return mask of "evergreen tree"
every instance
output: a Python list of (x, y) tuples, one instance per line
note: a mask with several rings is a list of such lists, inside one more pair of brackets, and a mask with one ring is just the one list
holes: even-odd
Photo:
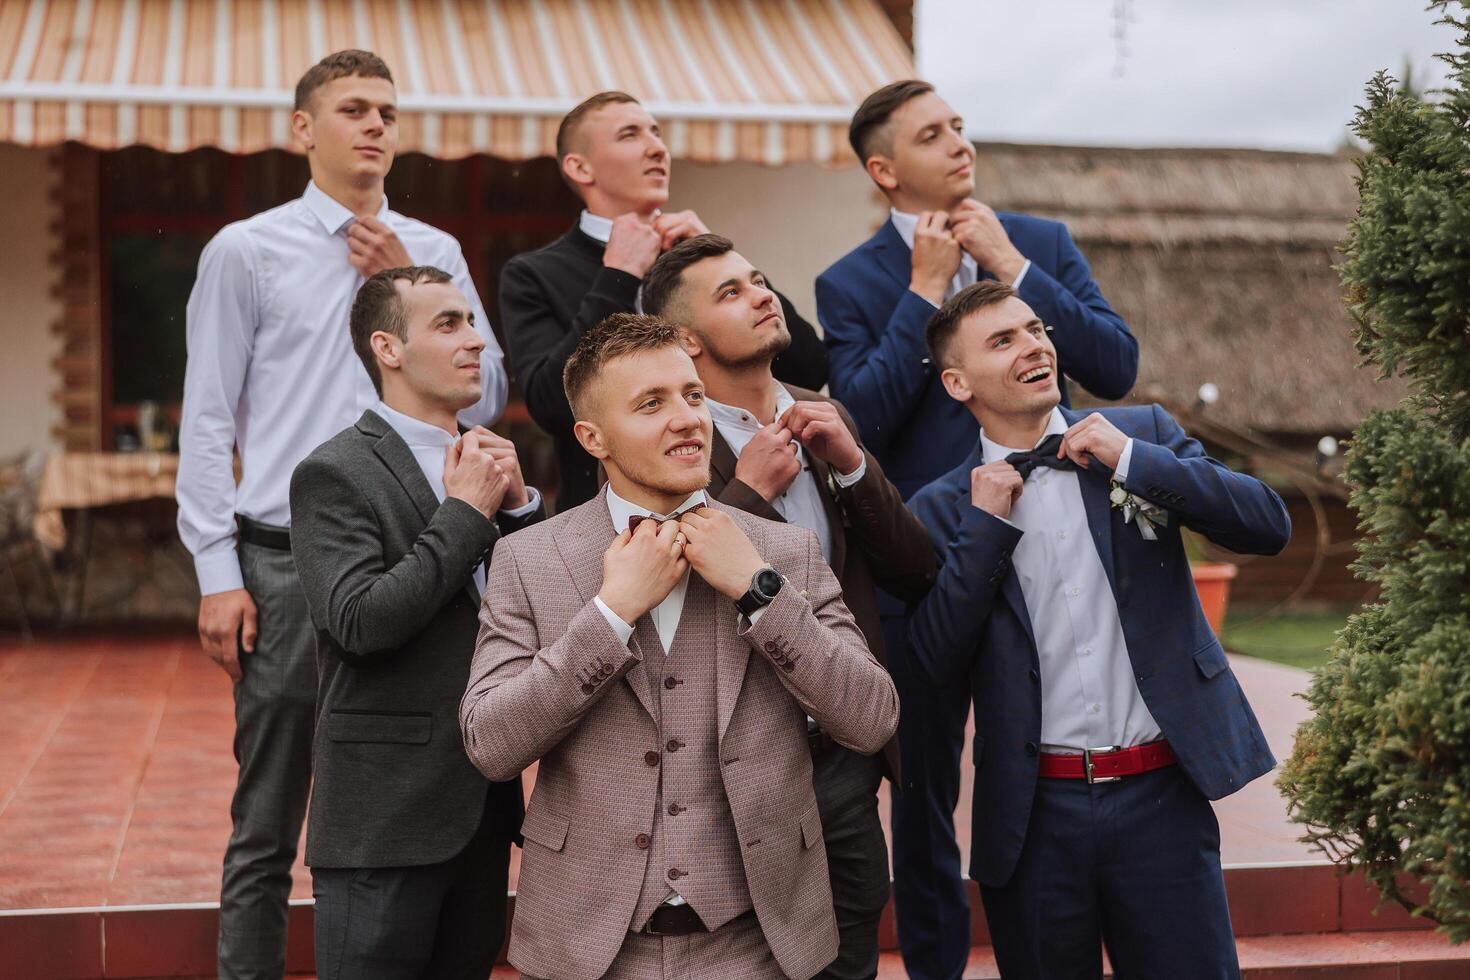
[[(1385, 375), (1402, 375), (1410, 381), (1410, 394), (1396, 409), (1373, 413), (1359, 426), (1349, 450), (1346, 474), (1362, 533), (1355, 573), (1380, 587), (1379, 600), (1351, 617), (1334, 644), (1331, 661), (1315, 675), (1308, 697), (1316, 716), (1299, 729), (1294, 752), (1278, 782), (1306, 836), (1347, 868), (1362, 868), (1387, 896), (1436, 921), (1456, 943), (1470, 938), (1470, 0), (1432, 4), (1458, 32), (1455, 53), (1440, 56), (1451, 68), (1448, 88), (1435, 103), (1421, 101), (1382, 72), (1370, 82), (1353, 129), (1371, 149), (1359, 162), (1360, 207), (1347, 238), (1342, 272), (1359, 352)], [(1405, 873), (1420, 882), (1415, 901), (1395, 887), (1395, 877)]]

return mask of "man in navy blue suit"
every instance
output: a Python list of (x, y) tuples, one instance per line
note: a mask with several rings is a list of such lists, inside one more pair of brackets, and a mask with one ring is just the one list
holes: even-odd
[[(961, 118), (923, 81), (893, 82), (869, 96), (854, 114), (849, 134), (854, 150), (892, 206), (890, 217), (873, 237), (830, 267), (816, 282), (816, 301), (829, 357), (831, 393), (848, 407), (863, 440), (905, 498), (960, 463), (976, 441), (976, 425), (969, 412), (946, 396), (925, 346), (924, 327), (943, 302), (964, 286), (989, 277), (1013, 285), (1051, 329), (1062, 371), (1099, 398), (1120, 399), (1133, 387), (1138, 365), (1138, 343), (1091, 277), (1091, 270), (1063, 224), (1020, 214), (998, 213), (973, 198), (975, 147), (964, 137)], [(958, 980), (969, 952), (969, 917), (952, 817), (958, 799), (961, 737), (969, 703), (963, 689), (932, 691), (904, 670), (905, 609), (890, 598), (883, 605), (886, 644), (897, 652), (893, 674), (903, 702), (900, 739), (904, 786), (893, 802), (893, 874), (899, 938), (907, 970), (917, 980)], [(1066, 381), (1057, 378), (1066, 405)]]
[(1275, 766), (1266, 740), (1197, 601), (1181, 537), (1182, 526), (1238, 553), (1275, 554), (1287, 544), (1291, 525), (1281, 498), (1266, 485), (1216, 462), (1158, 405), (1080, 413), (1060, 409), (1059, 355), (1037, 313), (1005, 283), (982, 282), (959, 291), (929, 323), (926, 339), (947, 395), (976, 418), (981, 432), (968, 460), (915, 495), (911, 502), (944, 561), (936, 585), (912, 613), (909, 652), (925, 680), (936, 687), (969, 687), (976, 718), (971, 875), (979, 883), (999, 967), (1008, 980), (1098, 977), (1103, 945), (1119, 977), (1237, 978), (1239, 973), (1219, 857), (1219, 828), (1209, 801), (1230, 794)]

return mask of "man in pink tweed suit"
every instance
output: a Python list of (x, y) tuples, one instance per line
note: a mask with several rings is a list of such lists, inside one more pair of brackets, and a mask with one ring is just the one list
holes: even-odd
[(605, 976), (691, 980), (813, 976), (837, 954), (837, 935), (807, 740), (809, 718), (842, 744), (868, 755), (879, 751), (897, 727), (898, 705), (893, 684), (870, 654), (811, 531), (758, 518), (706, 499), (712, 426), (697, 373), (672, 327), (657, 318), (618, 313), (583, 336), (563, 375), (580, 443), (606, 467), (609, 486), (591, 501), (498, 542), (488, 577), (479, 640), (460, 716), (467, 753), (488, 779), (505, 780), (541, 760), (523, 828), (525, 842), (510, 949), (511, 962), (529, 977), (584, 980)]

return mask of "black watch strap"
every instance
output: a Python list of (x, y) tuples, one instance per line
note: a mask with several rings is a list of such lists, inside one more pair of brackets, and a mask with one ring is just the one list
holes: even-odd
[(774, 569), (768, 566), (759, 570), (753, 575), (750, 586), (740, 598), (735, 600), (735, 606), (741, 614), (748, 618), (755, 612), (770, 604), (776, 597), (784, 581)]

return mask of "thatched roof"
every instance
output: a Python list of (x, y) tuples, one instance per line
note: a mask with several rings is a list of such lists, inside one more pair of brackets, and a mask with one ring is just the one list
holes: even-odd
[(1241, 150), (1079, 148), (978, 144), (977, 181), (979, 197), (998, 209), (1022, 211), (1066, 221), (1105, 293), (1139, 337), (1143, 356), (1135, 396), (1191, 403), (1203, 381), (1217, 384), (1222, 398), (1210, 411), (1229, 424), (1259, 432), (1308, 434), (1347, 433), (1369, 409), (1392, 405), (1403, 395), (1401, 384), (1377, 382), (1375, 371), (1359, 367), (1334, 263), (1340, 259), (1336, 249), (1356, 208), (1355, 166), (1348, 156)]

